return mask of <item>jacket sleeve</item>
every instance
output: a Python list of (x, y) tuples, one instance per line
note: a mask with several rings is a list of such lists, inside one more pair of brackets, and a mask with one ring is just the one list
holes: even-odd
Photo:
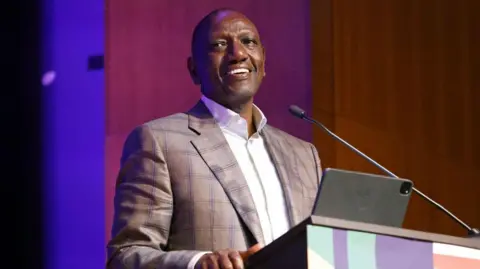
[(121, 160), (121, 165), (116, 184), (114, 203), (114, 215), (112, 231), (112, 237), (107, 247), (107, 268), (118, 269), (187, 269), (189, 262), (196, 257), (198, 258), (200, 251), (167, 251), (167, 244), (173, 211), (173, 198), (169, 173), (165, 157), (163, 142), (160, 135), (154, 136), (147, 124), (138, 127), (130, 133), (125, 142)]

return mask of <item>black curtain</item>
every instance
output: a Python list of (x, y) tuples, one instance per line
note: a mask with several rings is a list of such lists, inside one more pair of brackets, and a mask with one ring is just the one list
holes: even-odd
[(43, 262), (42, 191), (42, 167), (41, 163), (42, 131), (42, 107), (41, 66), (42, 46), (41, 32), (42, 12), (40, 0), (31, 1), (6, 1), (7, 8), (2, 12), (7, 20), (2, 23), (7, 29), (2, 33), (3, 61), (2, 95), (0, 109), (3, 120), (1, 126), (2, 139), (1, 154), (2, 169), (0, 179), (1, 200), (0, 205), (3, 209), (0, 214), (2, 245), (7, 252), (3, 252), (1, 268), (44, 268)]

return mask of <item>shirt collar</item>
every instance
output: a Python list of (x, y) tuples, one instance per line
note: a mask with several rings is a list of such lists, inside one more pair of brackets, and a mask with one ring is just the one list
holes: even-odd
[[(239, 114), (217, 103), (203, 95), (202, 95), (201, 99), (221, 128), (227, 130), (236, 134), (248, 140), (248, 129), (246, 120), (242, 118)], [(257, 130), (257, 133), (261, 131), (266, 124), (267, 120), (265, 116), (261, 110), (255, 105), (253, 105), (253, 120)]]

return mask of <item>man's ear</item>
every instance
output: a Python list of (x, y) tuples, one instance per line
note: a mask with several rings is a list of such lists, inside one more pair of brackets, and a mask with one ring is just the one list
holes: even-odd
[(187, 67), (188, 69), (193, 82), (194, 82), (195, 85), (200, 85), (200, 78), (198, 75), (195, 63), (193, 59), (194, 58), (190, 56), (187, 60)]
[(266, 75), (265, 67), (266, 59), (266, 54), (265, 47), (262, 46), (263, 56), (264, 61), (263, 70), (264, 68), (263, 73), (263, 77), (267, 76)]

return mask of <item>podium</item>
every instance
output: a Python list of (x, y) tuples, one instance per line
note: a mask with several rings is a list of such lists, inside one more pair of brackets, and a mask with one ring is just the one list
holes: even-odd
[(476, 238), (464, 238), (397, 228), (323, 217), (311, 216), (293, 228), (285, 234), (250, 257), (247, 263), (247, 269), (403, 269), (480, 269), (480, 240)]

